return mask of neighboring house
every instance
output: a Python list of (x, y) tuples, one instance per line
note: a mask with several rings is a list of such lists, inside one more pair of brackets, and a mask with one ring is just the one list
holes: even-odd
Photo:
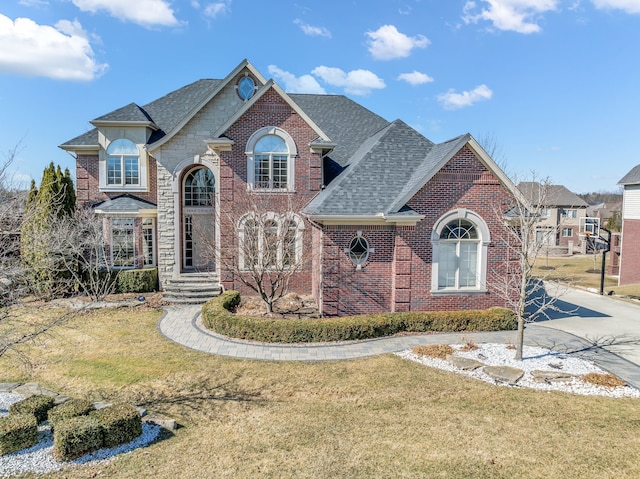
[(541, 213), (541, 219), (536, 229), (536, 241), (549, 246), (569, 247), (570, 241), (576, 248), (581, 242), (580, 234), (587, 230), (591, 232), (596, 230), (592, 225), (594, 220), (588, 219), (587, 212), (588, 204), (575, 194), (562, 185), (550, 185), (543, 187), (539, 182), (520, 182), (517, 187), (523, 194)]
[[(505, 243), (506, 227), (498, 207), (505, 204), (516, 188), (470, 134), (436, 145), (400, 120), (389, 122), (342, 95), (287, 94), (245, 60), (222, 80), (198, 80), (142, 107), (132, 103), (92, 121), (94, 128), (60, 146), (77, 156), (77, 198), (105, 217), (112, 249), (123, 267), (157, 266), (162, 288), (208, 271), (207, 281), (220, 281), (223, 288), (244, 290), (237, 278), (205, 252), (205, 243), (213, 241), (218, 249), (235, 250), (239, 266), (248, 266), (239, 246), (248, 224), (266, 234), (286, 228), (295, 240), (295, 248), (278, 253), (279, 260), (306, 253), (310, 259), (291, 281), (293, 291), (314, 296), (323, 315), (394, 311), (484, 308), (507, 305), (491, 288), (491, 276), (505, 276), (511, 269)], [(239, 209), (248, 194), (270, 199), (275, 210), (259, 226), (248, 210), (233, 229), (224, 225), (229, 213)], [(278, 216), (276, 206), (289, 200), (300, 206), (292, 216)]]
[(636, 284), (640, 283), (640, 165), (637, 165), (626, 174), (618, 183), (623, 186), (622, 228), (621, 242), (619, 264), (619, 285)]

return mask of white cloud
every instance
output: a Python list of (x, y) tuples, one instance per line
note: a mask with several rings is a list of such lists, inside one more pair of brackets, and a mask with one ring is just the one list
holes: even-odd
[(410, 73), (403, 73), (399, 75), (397, 79), (404, 81), (412, 85), (418, 85), (432, 82), (435, 80), (428, 75), (417, 71), (414, 71)]
[(360, 69), (347, 72), (335, 67), (320, 66), (311, 71), (312, 74), (320, 78), (326, 83), (332, 86), (343, 88), (346, 93), (357, 95), (366, 95), (375, 89), (382, 89), (386, 87), (384, 81), (370, 71)]
[(50, 3), (46, 0), (21, 0), (17, 3), (22, 6), (33, 7), (45, 6), (49, 4)]
[(220, 15), (226, 14), (231, 11), (231, 0), (226, 0), (226, 1), (211, 3), (206, 6), (203, 11), (204, 15), (212, 19), (216, 18)]
[(636, 0), (591, 0), (597, 9), (619, 9), (631, 14), (640, 14), (640, 1)]
[(28, 76), (41, 76), (61, 80), (89, 81), (99, 77), (109, 66), (97, 63), (86, 33), (78, 22), (63, 20), (57, 23), (55, 27), (36, 24), (33, 20), (26, 18), (17, 18), (15, 22), (0, 13), (0, 72)]
[(269, 65), (268, 68), (269, 74), (273, 76), (277, 81), (282, 82), (285, 90), (289, 93), (300, 93), (325, 94), (326, 92), (313, 76), (307, 74), (300, 77), (298, 77), (273, 65)]
[(454, 89), (451, 89), (446, 93), (438, 95), (438, 100), (445, 109), (450, 110), (454, 110), (471, 106), (477, 102), (491, 99), (493, 92), (490, 88), (483, 84), (470, 91), (464, 91), (461, 93), (456, 93)]
[(539, 32), (541, 29), (537, 22), (542, 14), (556, 9), (559, 0), (481, 0), (483, 6), (479, 7), (475, 1), (467, 1), (463, 10), (463, 20), (466, 24), (477, 23), (482, 20), (491, 22), (494, 27), (499, 30), (514, 31), (520, 33), (527, 34)]
[(396, 27), (392, 25), (384, 25), (374, 32), (370, 31), (366, 33), (370, 40), (368, 41), (369, 51), (375, 59), (384, 60), (407, 57), (413, 48), (424, 48), (431, 43), (424, 35), (418, 35), (414, 37), (410, 37), (398, 31)]
[(149, 27), (158, 25), (163, 26), (174, 26), (179, 24), (169, 3), (165, 0), (72, 0), (72, 3), (81, 10), (92, 13), (104, 10), (114, 17), (124, 21), (129, 21), (145, 27)]
[(329, 38), (331, 38), (331, 32), (327, 28), (314, 26), (305, 23), (299, 19), (294, 20), (294, 24), (298, 25), (304, 33), (308, 36), (319, 36)]

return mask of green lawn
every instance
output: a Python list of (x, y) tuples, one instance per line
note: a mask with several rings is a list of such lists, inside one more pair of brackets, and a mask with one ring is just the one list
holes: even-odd
[[(124, 455), (105, 465), (83, 466), (46, 476), (71, 479), (94, 477), (123, 478), (360, 478), (383, 477), (406, 478), (551, 478), (640, 478), (640, 404), (637, 400), (579, 396), (498, 387), (413, 363), (392, 355), (342, 362), (299, 363), (234, 360), (191, 351), (164, 339), (157, 330), (159, 310), (125, 309), (83, 314), (27, 352), (33, 361), (29, 365), (14, 355), (0, 358), (1, 381), (35, 381), (66, 394), (93, 400), (127, 400), (177, 419), (183, 427), (152, 446)], [(29, 313), (41, 315), (41, 309)]]

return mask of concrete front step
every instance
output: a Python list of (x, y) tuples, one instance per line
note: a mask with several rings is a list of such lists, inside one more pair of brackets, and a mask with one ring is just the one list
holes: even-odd
[(195, 273), (169, 279), (164, 286), (164, 290), (163, 299), (171, 303), (188, 304), (201, 304), (221, 294), (222, 289), (219, 283), (218, 276), (213, 274)]

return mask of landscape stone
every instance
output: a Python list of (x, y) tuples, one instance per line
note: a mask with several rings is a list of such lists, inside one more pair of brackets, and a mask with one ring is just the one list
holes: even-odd
[(560, 382), (567, 382), (571, 381), (574, 376), (570, 373), (557, 371), (551, 371), (535, 370), (531, 372), (531, 376), (533, 377), (534, 381), (541, 383)]
[(516, 384), (519, 379), (524, 375), (524, 371), (520, 369), (507, 366), (486, 366), (483, 368), (483, 372), (496, 381), (501, 382), (507, 383), (511, 385)]
[(174, 419), (170, 419), (160, 415), (152, 412), (143, 417), (143, 422), (153, 423), (168, 430), (175, 430), (179, 427), (177, 423)]
[(0, 392), (7, 393), (11, 393), (15, 388), (19, 387), (22, 383), (0, 383)]
[(451, 354), (446, 356), (446, 361), (457, 368), (463, 370), (467, 371), (471, 371), (484, 366), (484, 363), (474, 359), (462, 357)]
[(26, 398), (36, 395), (42, 395), (51, 397), (56, 398), (59, 394), (56, 392), (48, 389), (41, 386), (37, 383), (26, 383), (13, 389), (13, 393), (21, 395)]

